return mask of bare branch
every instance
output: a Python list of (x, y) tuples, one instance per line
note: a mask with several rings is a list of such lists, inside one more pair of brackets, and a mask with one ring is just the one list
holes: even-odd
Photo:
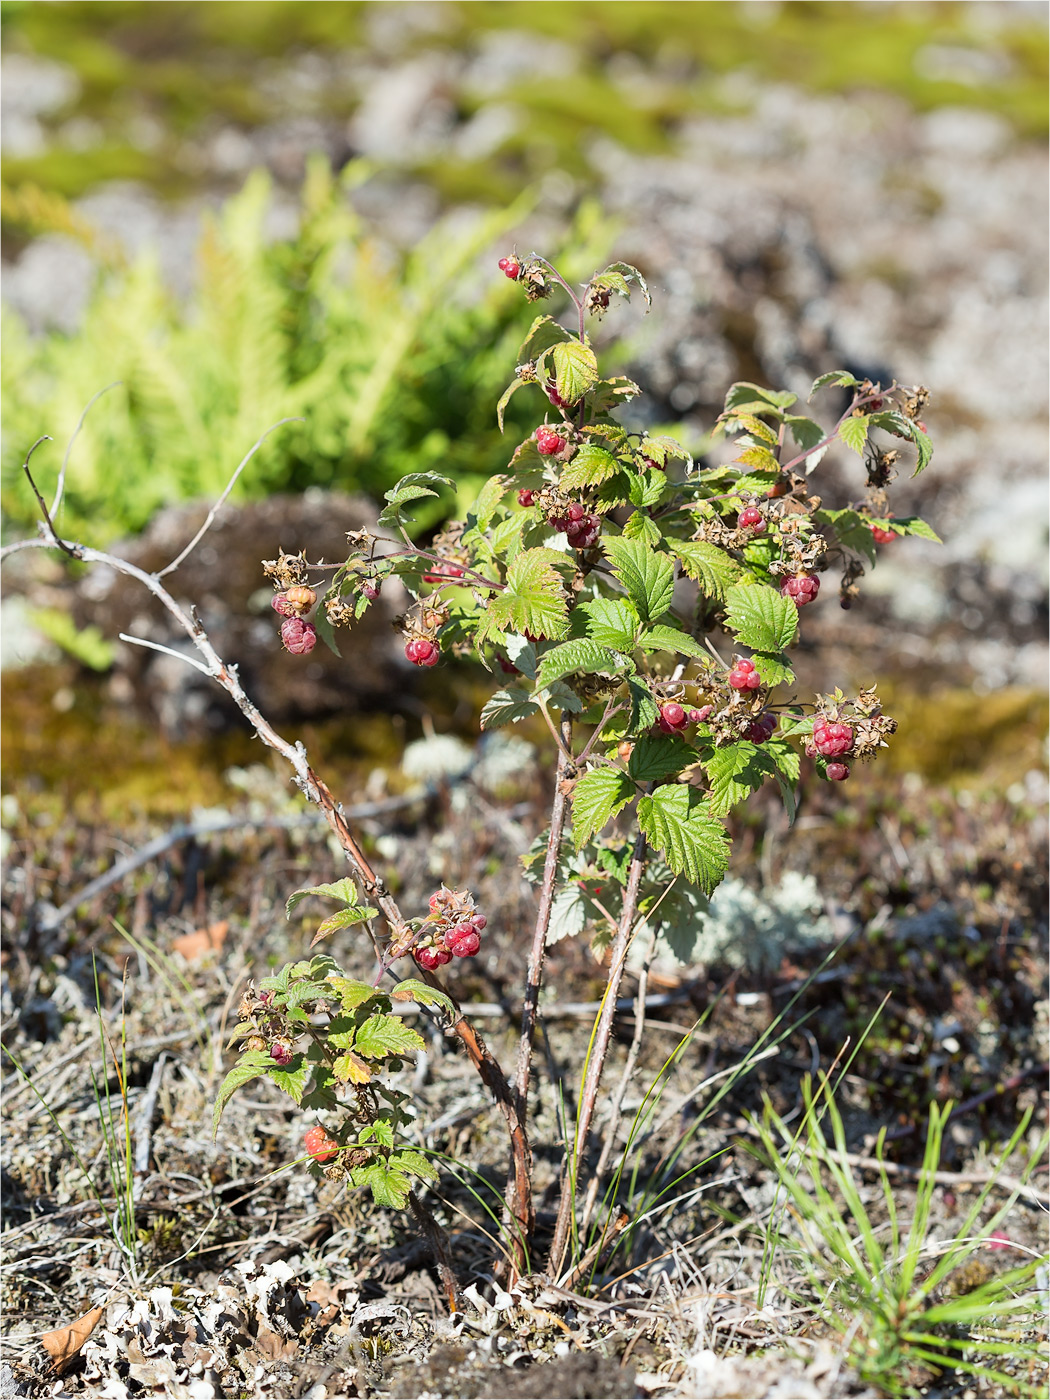
[(189, 555), (213, 523), (218, 513), (247, 464), (261, 447), (268, 436), (279, 427), (288, 423), (306, 421), (301, 417), (290, 417), (279, 420), (265, 431), (256, 441), (234, 471), (224, 490), (209, 512), (207, 517), (195, 536), (179, 555), (170, 564), (155, 573), (154, 577), (159, 579), (176, 570)]
[(118, 634), (119, 640), (166, 654), (193, 667), (209, 678), (214, 678), (214, 673), (202, 663), (184, 653), (152, 641), (122, 633)]
[(83, 427), (89, 411), (100, 398), (111, 389), (120, 385), (124, 381), (114, 381), (97, 392), (88, 402), (81, 414), (77, 424), (67, 444), (61, 465), (57, 483), (55, 495), (50, 508), (50, 516), (53, 521), (56, 517), (61, 503), (65, 485), (66, 469), (73, 446)]

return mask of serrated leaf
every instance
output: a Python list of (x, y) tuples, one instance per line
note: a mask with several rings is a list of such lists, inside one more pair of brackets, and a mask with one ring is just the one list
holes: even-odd
[(709, 895), (724, 876), (728, 865), (729, 845), (723, 825), (711, 816), (692, 788), (685, 785), (667, 785), (638, 800), (638, 823), (650, 845), (662, 854), (672, 872), (684, 876)]
[(658, 721), (659, 709), (651, 694), (640, 682), (628, 680), (628, 689), (631, 700), (631, 726), (634, 731), (645, 731)]
[(843, 442), (855, 452), (862, 453), (867, 440), (870, 423), (870, 416), (862, 415), (846, 417), (839, 430), (839, 434)]
[(504, 432), (504, 416), (506, 408), (514, 394), (526, 381), (516, 377), (501, 396), (497, 404), (497, 420), (500, 432)]
[(693, 467), (693, 458), (684, 446), (674, 438), (668, 435), (657, 434), (643, 437), (637, 446), (640, 455), (646, 456), (661, 466), (665, 466), (670, 458), (685, 461), (687, 471)]
[(785, 419), (798, 446), (807, 454), (804, 462), (807, 474), (813, 471), (825, 454), (830, 443), (814, 451), (818, 444), (823, 442), (828, 435), (819, 423), (802, 416), (788, 415)]
[(757, 437), (768, 444), (775, 445), (778, 441), (778, 435), (771, 427), (760, 419), (750, 414), (738, 412), (735, 416), (737, 421), (747, 433)]
[(342, 1083), (362, 1084), (370, 1081), (372, 1077), (372, 1071), (366, 1063), (352, 1051), (347, 1051), (336, 1057), (333, 1063), (332, 1071), (336, 1080)]
[(696, 756), (694, 751), (677, 739), (662, 734), (654, 735), (643, 735), (634, 745), (628, 764), (628, 774), (638, 782), (658, 781), (678, 773)]
[(293, 1060), (290, 1066), (275, 1067), (267, 1071), (267, 1077), (283, 1092), (289, 1095), (297, 1105), (301, 1104), (305, 1092), (307, 1080), (310, 1074), (310, 1068), (302, 1054), (298, 1054)]
[(901, 534), (920, 537), (938, 543), (943, 543), (932, 527), (919, 517), (900, 517), (879, 522), (885, 529)]
[(877, 555), (870, 520), (849, 507), (844, 509), (820, 510), (814, 513), (814, 518), (819, 524), (831, 526), (832, 530), (842, 545), (866, 556), (871, 563), (875, 563)]
[(575, 638), (551, 649), (541, 658), (539, 666), (539, 682), (545, 687), (562, 678), (575, 672), (616, 674), (624, 669), (625, 658), (590, 638)]
[(341, 929), (355, 925), (376, 917), (378, 911), (374, 908), (362, 906), (340, 910), (330, 916), (319, 925), (311, 941), (311, 948), (320, 940), (333, 934)]
[(547, 549), (530, 549), (518, 554), (509, 568), (505, 588), (489, 603), (489, 612), (492, 622), (501, 629), (554, 639), (563, 638), (568, 626), (568, 607), (559, 577), (547, 556), (555, 552)]
[(654, 520), (642, 511), (637, 510), (628, 518), (623, 527), (623, 537), (630, 539), (640, 539), (654, 549), (663, 539), (662, 532)]
[(573, 335), (548, 314), (540, 314), (535, 318), (529, 331), (519, 349), (519, 358), (535, 358), (556, 344), (563, 341), (573, 339)]
[(571, 713), (581, 713), (584, 707), (583, 701), (566, 685), (561, 681), (555, 681), (545, 689), (537, 693), (537, 701), (542, 700), (544, 704)]
[(671, 557), (653, 550), (641, 540), (626, 540), (622, 536), (603, 539), (603, 548), (613, 567), (614, 575), (619, 579), (637, 608), (643, 621), (654, 621), (666, 612), (671, 603), (674, 587), (674, 566)]
[(379, 1012), (367, 1018), (357, 1029), (354, 1039), (354, 1049), (360, 1054), (368, 1058), (381, 1058), (392, 1055), (406, 1055), (425, 1049), (425, 1043), (422, 1037), (399, 1017)]
[(483, 730), (500, 728), (512, 723), (516, 723), (538, 712), (539, 708), (528, 691), (518, 687), (509, 687), (496, 692), (486, 703), (480, 715), (480, 725)]
[(755, 403), (761, 408), (771, 408), (779, 411), (788, 409), (797, 400), (797, 396), (789, 391), (773, 391), (748, 381), (741, 381), (733, 384), (727, 393), (725, 401), (725, 410), (747, 410), (750, 403)]
[(348, 1011), (355, 1009), (369, 1001), (385, 995), (379, 989), (366, 982), (344, 977), (333, 977), (328, 980), (344, 1009)]
[(304, 899), (312, 895), (336, 899), (347, 905), (355, 905), (358, 897), (356, 885), (349, 877), (334, 883), (318, 885), (297, 890), (286, 901), (286, 916), (290, 916), (297, 905)]
[(753, 444), (744, 447), (737, 455), (733, 461), (746, 466), (779, 474), (779, 462), (776, 456), (767, 448), (757, 444)]
[(813, 381), (807, 400), (812, 399), (814, 393), (821, 388), (830, 385), (838, 387), (856, 387), (862, 382), (847, 371), (836, 370), (823, 373)]
[(610, 479), (622, 468), (618, 460), (611, 452), (591, 443), (586, 443), (580, 446), (570, 462), (561, 473), (560, 485), (565, 490), (576, 490), (599, 485)]
[(630, 477), (629, 497), (631, 504), (643, 510), (656, 505), (666, 492), (666, 480), (663, 472), (646, 472)]
[(913, 476), (919, 474), (930, 461), (933, 451), (932, 442), (928, 435), (919, 427), (916, 421), (897, 411), (891, 410), (883, 410), (870, 415), (871, 424), (902, 438), (910, 439), (918, 449), (917, 463)]
[(267, 1051), (246, 1051), (225, 1076), (219, 1089), (213, 1109), (213, 1138), (215, 1134), (225, 1106), (234, 1092), (245, 1083), (264, 1075), (270, 1070), (277, 1067)]
[(638, 644), (642, 650), (648, 653), (662, 651), (667, 651), (675, 654), (696, 657), (707, 656), (706, 648), (699, 642), (688, 634), (674, 627), (659, 625), (650, 628), (641, 635)]
[(556, 388), (560, 397), (570, 403), (575, 403), (598, 381), (599, 375), (595, 353), (589, 344), (575, 340), (555, 345), (551, 352)]
[(405, 978), (391, 990), (390, 995), (395, 1001), (404, 1001), (413, 1000), (423, 1005), (440, 1007), (450, 1016), (455, 1015), (455, 1007), (451, 998), (443, 992), (416, 978)]
[(646, 280), (637, 268), (622, 261), (618, 261), (609, 265), (599, 276), (603, 276), (613, 273), (619, 273), (626, 279), (636, 281), (642, 293), (648, 307), (651, 307), (651, 298)]
[(791, 684), (794, 679), (794, 673), (787, 659), (783, 654), (758, 651), (754, 651), (751, 658), (765, 686), (771, 687), (781, 684)]
[(718, 546), (706, 541), (686, 541), (668, 540), (668, 547), (681, 563), (686, 575), (697, 582), (703, 595), (719, 602), (724, 601), (727, 589), (731, 587), (739, 580), (741, 573), (740, 566)]
[(388, 1162), (392, 1166), (428, 1181), (439, 1181), (439, 1172), (431, 1162), (422, 1153), (412, 1149), (400, 1149), (388, 1157)]
[(626, 472), (620, 472), (599, 487), (598, 486), (595, 496), (596, 509), (602, 512), (607, 512), (628, 503), (634, 478)]
[(577, 851), (635, 796), (636, 788), (621, 771), (613, 768), (600, 768), (589, 771), (577, 780), (572, 793), (572, 834)]
[(355, 1186), (369, 1188), (376, 1205), (404, 1209), (407, 1203), (411, 1185), (410, 1177), (405, 1173), (390, 1167), (383, 1161), (377, 1160), (364, 1165), (353, 1168), (350, 1174), (351, 1180)]
[(507, 635), (504, 643), (508, 658), (529, 680), (535, 680), (537, 672), (537, 657), (535, 644), (529, 641), (526, 637), (515, 634)]
[(703, 764), (710, 781), (709, 803), (712, 814), (720, 816), (725, 815), (769, 778), (776, 776), (776, 765), (761, 747), (746, 740), (715, 750)]
[(588, 906), (577, 884), (570, 881), (557, 890), (552, 903), (545, 943), (549, 946), (567, 937), (577, 936), (586, 925)]
[(596, 414), (603, 414), (636, 397), (641, 393), (640, 385), (624, 376), (615, 376), (610, 378), (599, 380), (590, 392), (589, 401), (592, 412)]
[(779, 737), (768, 741), (764, 747), (767, 753), (782, 774), (793, 784), (798, 782), (800, 774), (800, 757), (796, 748), (784, 739)]
[(776, 589), (760, 584), (735, 586), (726, 593), (726, 625), (743, 645), (768, 653), (782, 652), (795, 640), (798, 629), (798, 609), (791, 600), (782, 596)]
[(384, 494), (388, 505), (379, 516), (378, 523), (379, 527), (396, 526), (400, 517), (400, 508), (414, 500), (429, 497), (437, 497), (440, 493), (440, 488), (455, 491), (455, 484), (450, 478), (435, 472), (408, 473), (392, 488)]
[(475, 529), (483, 532), (488, 528), (503, 496), (508, 488), (508, 478), (503, 475), (497, 474), (488, 478), (475, 499), (470, 511)]
[(636, 636), (642, 624), (637, 611), (630, 601), (620, 598), (599, 598), (579, 605), (578, 611), (587, 617), (586, 627), (587, 635), (596, 642), (621, 652), (628, 653), (634, 649)]

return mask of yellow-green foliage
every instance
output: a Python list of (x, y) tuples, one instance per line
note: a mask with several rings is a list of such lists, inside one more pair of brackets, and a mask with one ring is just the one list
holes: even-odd
[[(107, 384), (121, 381), (91, 409), (71, 460), (61, 526), (69, 533), (88, 532), (94, 543), (140, 526), (165, 503), (217, 495), (255, 438), (281, 417), (303, 417), (273, 434), (243, 476), (242, 496), (319, 485), (381, 493), (406, 472), (435, 468), (467, 484), (500, 468), (507, 455), (492, 409), (531, 311), (496, 270), (494, 250), (527, 211), (531, 197), (472, 221), (438, 224), (403, 258), (378, 241), (353, 211), (345, 187), (366, 173), (353, 165), (337, 181), (321, 158), (311, 164), (302, 194), (301, 228), (297, 237), (269, 243), (263, 231), (272, 191), (268, 176), (257, 171), (206, 229), (200, 245), (197, 289), (187, 307), (175, 301), (150, 257), (104, 275), (78, 332), (33, 339), (12, 311), (5, 312), (3, 508), (8, 519), (27, 526), (35, 504), (19, 468), (27, 448), (43, 432), (55, 438), (34, 456), (35, 473), (46, 493), (53, 489), (64, 445), (88, 400)], [(576, 222), (574, 273), (587, 274), (604, 251), (610, 233), (592, 208)]]

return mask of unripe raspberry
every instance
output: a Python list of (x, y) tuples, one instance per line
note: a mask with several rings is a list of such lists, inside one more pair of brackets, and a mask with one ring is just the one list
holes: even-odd
[(286, 650), (293, 654), (307, 654), (313, 650), (317, 640), (317, 633), (313, 625), (297, 617), (289, 617), (281, 624), (281, 639)]
[(818, 753), (825, 757), (839, 757), (849, 752), (854, 743), (854, 730), (851, 725), (837, 722), (830, 722), (822, 718), (815, 722), (812, 735), (814, 745)]
[(434, 971), (451, 961), (452, 954), (444, 948), (434, 947), (427, 947), (413, 950), (413, 955), (418, 964), (428, 971)]
[(535, 438), (538, 450), (542, 455), (553, 455), (562, 451), (566, 445), (566, 440), (554, 430), (547, 427), (542, 427), (536, 430)]
[(764, 532), (766, 528), (766, 520), (756, 507), (746, 507), (740, 514), (738, 518), (738, 527), (742, 529), (748, 529), (756, 533)]
[(665, 733), (673, 735), (681, 731), (688, 722), (688, 717), (684, 708), (676, 702), (668, 702), (661, 707), (658, 723), (661, 730)]
[(276, 1040), (270, 1045), (270, 1057), (277, 1064), (281, 1066), (286, 1066), (292, 1060), (293, 1056), (292, 1048), (286, 1041)]
[(308, 1154), (319, 1164), (327, 1162), (339, 1152), (339, 1144), (329, 1137), (325, 1129), (318, 1125), (308, 1129), (304, 1136), (304, 1145)]
[(761, 678), (755, 669), (754, 663), (748, 659), (742, 659), (735, 663), (728, 676), (728, 682), (731, 687), (740, 691), (751, 690), (756, 690), (762, 686)]
[(523, 507), (528, 508), (534, 505), (536, 497), (536, 493), (533, 489), (524, 488), (518, 491), (518, 502)]
[(310, 586), (293, 586), (287, 590), (286, 597), (289, 604), (296, 612), (303, 613), (309, 610), (316, 601), (316, 593)]
[(888, 544), (897, 538), (896, 532), (884, 529), (876, 525), (870, 527), (873, 538), (878, 544)]
[(817, 576), (809, 574), (800, 574), (786, 577), (781, 584), (780, 590), (782, 595), (789, 598), (799, 607), (803, 606), (813, 601), (817, 595), (821, 583)]
[(513, 255), (499, 259), (498, 266), (505, 276), (511, 280), (516, 280), (520, 277), (521, 268), (520, 261)]
[(458, 957), (474, 956), (480, 949), (480, 937), (473, 925), (465, 923), (457, 926), (446, 934), (446, 943), (453, 956)]
[(850, 773), (849, 765), (837, 762), (827, 763), (825, 771), (826, 777), (832, 781), (842, 781), (848, 778)]
[(274, 611), (284, 617), (289, 617), (294, 615), (295, 610), (290, 603), (287, 597), (282, 593), (278, 593), (271, 601), (271, 605)]
[(417, 666), (430, 667), (435, 666), (440, 658), (440, 651), (435, 642), (425, 638), (417, 638), (408, 642), (405, 647), (405, 655), (407, 659)]

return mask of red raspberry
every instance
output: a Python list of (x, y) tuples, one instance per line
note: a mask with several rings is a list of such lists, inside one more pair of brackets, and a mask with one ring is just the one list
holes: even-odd
[(413, 950), (413, 955), (418, 964), (428, 971), (435, 971), (440, 967), (450, 962), (452, 955), (447, 949), (436, 947), (421, 948)]
[(425, 638), (418, 638), (408, 642), (405, 647), (405, 657), (417, 666), (430, 667), (435, 666), (440, 658), (440, 651), (435, 642)]
[(820, 582), (818, 576), (807, 574), (786, 577), (781, 584), (780, 589), (782, 596), (788, 597), (799, 607), (806, 605), (814, 600), (819, 590)]
[(760, 511), (754, 507), (749, 507), (740, 512), (738, 519), (738, 529), (749, 529), (756, 533), (762, 533), (766, 528), (766, 522)]
[(754, 663), (747, 659), (736, 661), (728, 676), (728, 682), (730, 686), (740, 691), (749, 690), (755, 690), (761, 687), (761, 679), (755, 669)]
[(452, 955), (456, 957), (463, 957), (474, 956), (480, 949), (480, 937), (473, 924), (465, 923), (455, 927), (446, 934), (446, 943)]
[(283, 645), (288, 652), (294, 654), (307, 654), (313, 650), (317, 640), (316, 630), (312, 624), (303, 621), (297, 617), (289, 617), (283, 622), (280, 630)]
[(475, 915), (472, 921), (474, 929), (479, 933), (483, 931), (487, 926), (487, 917), (483, 915)]
[(287, 1065), (293, 1059), (293, 1052), (291, 1047), (286, 1041), (276, 1040), (270, 1045), (270, 1055), (272, 1060), (277, 1064), (281, 1066)]
[(850, 767), (843, 763), (833, 762), (826, 765), (825, 773), (827, 778), (832, 781), (842, 781), (848, 778), (850, 773)]
[(549, 400), (554, 407), (561, 409), (567, 409), (571, 408), (575, 405), (566, 400), (558, 393), (555, 378), (552, 376), (548, 378), (545, 387), (545, 391)]
[(884, 529), (876, 525), (872, 525), (870, 528), (875, 541), (880, 544), (888, 544), (897, 538), (896, 532)]
[(566, 445), (566, 440), (553, 429), (546, 427), (542, 427), (536, 430), (535, 438), (538, 450), (542, 455), (553, 455), (562, 451)]
[(278, 593), (271, 601), (272, 608), (280, 615), (286, 617), (290, 617), (294, 615), (295, 610), (289, 602), (286, 596), (282, 593)]
[(518, 491), (518, 501), (521, 506), (527, 508), (531, 507), (535, 503), (536, 493), (533, 489), (524, 488)]
[(453, 579), (461, 578), (464, 573), (463, 567), (453, 563), (448, 562), (436, 565), (434, 570), (423, 575), (423, 581), (432, 584), (446, 583)]
[(362, 595), (370, 601), (374, 601), (379, 597), (380, 589), (379, 585), (366, 581), (361, 583), (360, 588)]
[(642, 461), (645, 467), (651, 471), (666, 471), (666, 466), (647, 456), (642, 455)]
[(578, 503), (574, 503), (569, 506), (567, 511), (568, 519), (574, 523), (581, 521), (584, 517), (586, 513), (583, 506)]
[(520, 277), (521, 267), (520, 263), (516, 257), (512, 255), (499, 259), (498, 266), (503, 273), (511, 280), (516, 280)]
[(752, 743), (759, 744), (767, 742), (771, 737), (777, 726), (778, 717), (770, 712), (765, 712), (753, 721), (746, 736)]
[(700, 723), (706, 721), (713, 711), (713, 705), (707, 705), (698, 710), (690, 710), (688, 718), (691, 723)]
[(688, 722), (688, 717), (684, 708), (676, 702), (668, 702), (661, 707), (658, 721), (659, 727), (663, 732), (671, 735), (679, 733)]
[(597, 515), (585, 513), (578, 519), (571, 518), (571, 512), (573, 508), (570, 507), (570, 518), (556, 528), (563, 528), (569, 544), (578, 549), (583, 550), (592, 547), (599, 537), (601, 529), (601, 521)]
[(339, 1152), (339, 1144), (329, 1137), (325, 1129), (318, 1125), (308, 1129), (304, 1136), (304, 1145), (308, 1154), (319, 1164), (327, 1162)]
[(812, 735), (814, 745), (818, 753), (825, 757), (839, 757), (849, 752), (854, 743), (854, 729), (848, 724), (828, 721), (822, 718), (815, 722)]
[(444, 890), (440, 890), (433, 893), (429, 898), (429, 906), (431, 913), (435, 913), (447, 903), (448, 896)]

